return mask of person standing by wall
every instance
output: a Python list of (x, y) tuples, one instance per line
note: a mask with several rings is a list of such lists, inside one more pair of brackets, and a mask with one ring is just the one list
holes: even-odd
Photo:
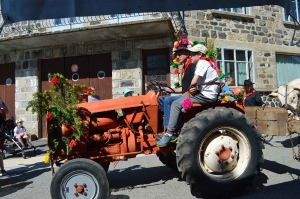
[(244, 86), (246, 93), (244, 97), (244, 105), (247, 106), (261, 106), (265, 105), (259, 93), (253, 88), (253, 85), (254, 83), (250, 81), (252, 80), (246, 79), (248, 80), (244, 80)]
[(8, 110), (4, 103), (1, 99), (1, 96), (0, 99), (0, 177), (3, 176), (5, 176), (7, 174), (5, 170), (4, 165), (2, 153), (2, 149), (5, 139), (6, 121), (6, 114), (8, 111)]
[(125, 89), (123, 93), (124, 95), (124, 97), (129, 97), (133, 96), (134, 91), (128, 88), (126, 89)]

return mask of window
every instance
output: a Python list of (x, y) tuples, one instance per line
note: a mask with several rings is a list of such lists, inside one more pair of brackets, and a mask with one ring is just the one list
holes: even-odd
[[(289, 0), (292, 1), (291, 4), (291, 14), (298, 20), (296, 21), (300, 21), (300, 0)], [(286, 14), (285, 15), (285, 20), (288, 21), (293, 21), (293, 19), (289, 16)], [(285, 11), (284, 13), (286, 13)]]
[(218, 65), (219, 67), (226, 76), (226, 77), (230, 77), (234, 78), (234, 86), (241, 86), (244, 84), (244, 80), (247, 79), (252, 79), (253, 75), (253, 52), (250, 50), (228, 49), (225, 48), (223, 49), (218, 50)]
[(284, 85), (293, 80), (296, 79), (300, 78), (300, 56), (286, 55), (281, 54), (277, 54), (276, 57), (277, 78), (278, 87)]
[(160, 84), (168, 84), (170, 81), (169, 77), (170, 69), (170, 55), (169, 48), (162, 48), (164, 49), (160, 49), (144, 50), (142, 51), (143, 57), (143, 70), (144, 78), (143, 76), (144, 81), (147, 85), (146, 89), (145, 87), (145, 91), (146, 93), (148, 89), (154, 89), (154, 88), (150, 83), (149, 85), (150, 81), (156, 82), (155, 81), (162, 83)]
[(242, 8), (222, 8), (218, 10), (223, 11), (224, 11), (236, 13), (241, 14), (250, 14), (250, 8), (244, 7), (240, 7)]

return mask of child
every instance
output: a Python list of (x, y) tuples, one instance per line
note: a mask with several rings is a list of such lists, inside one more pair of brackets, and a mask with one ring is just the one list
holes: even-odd
[(24, 142), (23, 144), (23, 140), (22, 138), (26, 139), (26, 143), (28, 144), (28, 147), (32, 147), (32, 145), (29, 141), (29, 137), (26, 132), (26, 128), (23, 125), (23, 120), (21, 119), (17, 119), (19, 120), (16, 120), (17, 125), (14, 129), (14, 135), (22, 145), (22, 149), (26, 148), (25, 147)]

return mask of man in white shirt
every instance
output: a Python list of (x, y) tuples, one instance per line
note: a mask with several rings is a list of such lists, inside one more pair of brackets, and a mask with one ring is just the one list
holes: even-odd
[[(208, 50), (203, 44), (198, 44), (188, 49), (190, 51), (190, 55), (192, 59), (192, 63), (197, 63), (195, 73), (190, 86), (189, 92), (191, 95), (190, 99), (194, 103), (198, 103), (202, 104), (205, 103), (214, 102), (217, 100), (218, 94), (220, 89), (218, 85), (206, 85), (212, 83), (218, 81), (218, 75), (215, 69), (214, 69), (206, 56)], [(187, 98), (182, 97), (177, 100), (173, 102), (171, 108), (170, 119), (167, 131), (164, 135), (161, 140), (156, 143), (157, 146), (162, 147), (166, 146), (170, 141), (172, 139), (172, 135), (175, 133), (177, 124), (181, 113), (182, 106), (182, 102)]]

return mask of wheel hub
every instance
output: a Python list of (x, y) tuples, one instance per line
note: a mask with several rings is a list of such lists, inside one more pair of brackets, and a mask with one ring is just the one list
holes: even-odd
[(78, 199), (83, 198), (97, 198), (99, 194), (100, 188), (98, 183), (94, 177), (87, 172), (83, 171), (74, 171), (64, 178), (61, 185), (62, 189), (62, 194), (63, 198), (69, 199), (78, 198)]
[(237, 163), (238, 150), (237, 145), (238, 142), (228, 135), (221, 135), (221, 137), (219, 133), (219, 135), (214, 135), (211, 139), (211, 141), (206, 148), (205, 152), (204, 153), (204, 159), (206, 170), (209, 172), (219, 172), (230, 171), (234, 169), (236, 167)]

